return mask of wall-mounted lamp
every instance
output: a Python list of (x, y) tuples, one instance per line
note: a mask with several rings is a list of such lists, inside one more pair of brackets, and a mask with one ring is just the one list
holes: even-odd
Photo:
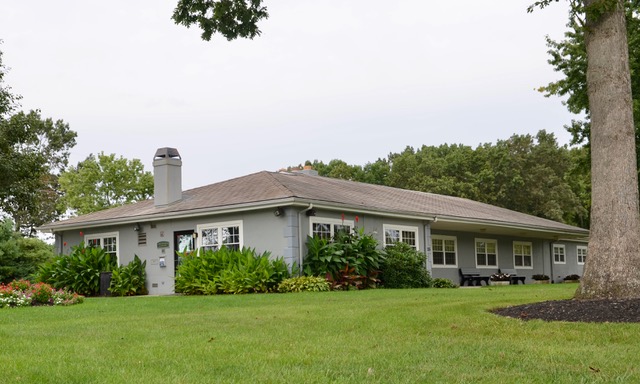
[(306, 215), (307, 217), (316, 216), (316, 210), (314, 209), (310, 209), (306, 211)]
[(139, 223), (136, 223), (134, 227), (134, 231), (139, 232), (141, 229), (141, 227)]
[(274, 215), (277, 217), (279, 217), (283, 215), (284, 214), (284, 210), (280, 207), (277, 207), (275, 211), (274, 210)]

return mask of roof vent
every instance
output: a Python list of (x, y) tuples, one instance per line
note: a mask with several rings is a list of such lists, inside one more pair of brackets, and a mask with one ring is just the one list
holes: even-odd
[(174, 158), (181, 159), (181, 157), (177, 149), (173, 148), (166, 147), (157, 149), (156, 154), (155, 152), (154, 160), (165, 158)]
[(310, 165), (305, 165), (303, 169), (292, 169), (292, 172), (297, 173), (299, 173), (313, 176), (317, 176), (319, 175), (318, 171), (314, 170), (312, 166)]

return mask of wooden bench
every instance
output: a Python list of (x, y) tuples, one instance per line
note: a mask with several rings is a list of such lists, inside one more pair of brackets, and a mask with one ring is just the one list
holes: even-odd
[(511, 284), (515, 284), (516, 285), (520, 282), (522, 282), (522, 284), (526, 284), (525, 283), (526, 276), (518, 276), (517, 271), (514, 269), (500, 269), (500, 272), (505, 274), (509, 274), (510, 276), (510, 280)]
[(473, 268), (459, 268), (459, 271), (461, 278), (460, 286), (464, 286), (465, 282), (469, 286), (473, 285), (476, 286), (481, 286), (483, 281), (487, 285), (489, 285), (489, 281), (490, 275), (497, 272), (496, 270), (489, 270)]

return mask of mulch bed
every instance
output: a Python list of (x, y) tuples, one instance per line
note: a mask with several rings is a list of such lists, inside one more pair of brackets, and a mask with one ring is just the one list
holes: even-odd
[(640, 322), (640, 299), (636, 299), (616, 300), (612, 299), (590, 300), (572, 300), (549, 301), (509, 307), (496, 309), (492, 311), (495, 314), (524, 320), (539, 319), (546, 321), (591, 322), (629, 322), (633, 323)]

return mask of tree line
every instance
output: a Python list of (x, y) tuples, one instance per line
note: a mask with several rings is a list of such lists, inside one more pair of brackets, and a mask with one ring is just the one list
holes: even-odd
[(507, 139), (479, 145), (475, 148), (460, 144), (434, 146), (406, 147), (401, 153), (391, 153), (384, 158), (380, 158), (363, 166), (348, 164), (344, 160), (334, 159), (327, 163), (317, 160), (304, 162), (323, 176), (446, 195), (466, 198), (586, 228), (589, 228), (590, 180), (587, 149), (583, 147), (570, 148), (565, 145), (559, 145), (554, 135), (542, 130), (535, 135), (514, 135)]

